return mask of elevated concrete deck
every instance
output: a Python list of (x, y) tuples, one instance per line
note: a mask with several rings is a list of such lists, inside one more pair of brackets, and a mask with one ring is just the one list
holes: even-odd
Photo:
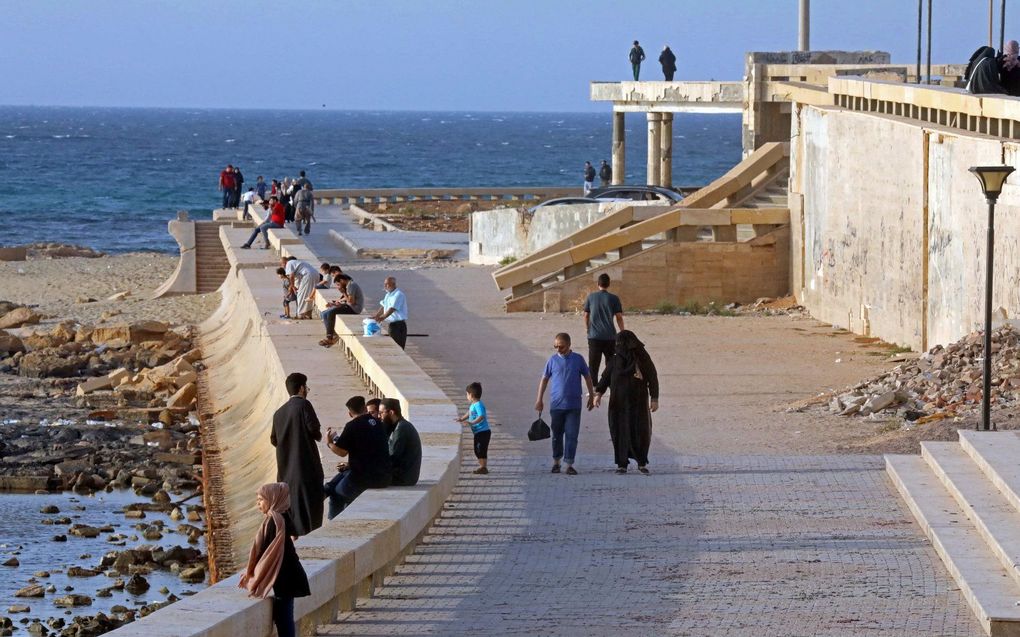
[(590, 84), (590, 100), (595, 101), (611, 101), (615, 112), (672, 112), (703, 111), (707, 109), (736, 112), (741, 110), (744, 102), (744, 86), (742, 81), (721, 82), (717, 81), (633, 81), (615, 82), (595, 81)]

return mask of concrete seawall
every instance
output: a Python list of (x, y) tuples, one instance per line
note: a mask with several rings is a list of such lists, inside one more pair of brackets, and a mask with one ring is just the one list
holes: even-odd
[[(342, 344), (327, 350), (316, 345), (323, 328), (318, 321), (294, 322), (277, 319), (282, 289), (276, 271), (276, 251), (238, 250), (249, 230), (224, 226), (220, 235), (233, 268), (221, 290), (224, 300), (216, 313), (200, 327), (200, 343), (210, 370), (200, 378), (202, 393), (200, 403), (206, 448), (210, 542), (214, 576), (225, 579), (193, 596), (109, 634), (121, 636), (268, 636), (272, 633), (270, 600), (251, 600), (237, 586), (237, 570), (242, 567), (262, 516), (253, 507), (257, 487), (276, 478), (275, 452), (269, 441), (272, 414), (287, 398), (283, 383), (287, 374), (298, 370), (308, 375), (312, 401), (323, 427), (340, 428), (347, 417), (343, 404), (351, 394), (365, 394), (370, 387), (383, 396), (401, 399), (406, 415), (420, 432), (424, 446), (421, 478), (417, 486), (368, 491), (338, 517), (296, 543), (312, 588), (312, 596), (297, 600), (295, 611), (301, 634), (310, 634), (316, 625), (334, 620), (337, 612), (353, 608), (358, 597), (368, 596), (406, 555), (435, 519), (455, 484), (459, 468), (460, 426), (454, 422), (456, 408), (415, 362), (386, 337), (360, 337), (361, 317), (342, 317), (337, 326)], [(314, 259), (307, 246), (278, 239), (280, 249)], [(323, 456), (327, 475), (337, 458)], [(323, 304), (333, 296), (329, 291), (318, 299)]]

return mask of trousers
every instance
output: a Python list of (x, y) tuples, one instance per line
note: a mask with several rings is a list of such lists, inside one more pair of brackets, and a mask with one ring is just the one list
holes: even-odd
[(565, 463), (569, 465), (573, 464), (575, 459), (580, 428), (581, 409), (552, 409), (550, 412), (551, 420), (550, 424), (553, 455), (553, 459), (558, 461), (562, 458)]
[(273, 621), (276, 628), (278, 637), (296, 637), (296, 632), (294, 618), (294, 598), (273, 597)]
[(393, 321), (388, 324), (388, 331), (391, 338), (403, 349), (405, 349), (407, 337), (407, 326), (406, 321)]
[(327, 336), (331, 337), (336, 335), (335, 328), (336, 320), (336, 316), (340, 314), (345, 314), (350, 315), (357, 314), (350, 305), (345, 303), (329, 308), (319, 314), (322, 319), (325, 327)]
[(271, 228), (282, 228), (282, 226), (274, 223), (272, 221), (268, 221), (255, 228), (249, 238), (244, 245), (249, 246), (249, 248), (261, 232), (265, 246), (269, 247), (269, 243), (267, 231)]
[(589, 351), (589, 355), (588, 364), (593, 382), (597, 384), (599, 380), (599, 370), (604, 356), (608, 367), (609, 362), (615, 352), (615, 340), (588, 339)]

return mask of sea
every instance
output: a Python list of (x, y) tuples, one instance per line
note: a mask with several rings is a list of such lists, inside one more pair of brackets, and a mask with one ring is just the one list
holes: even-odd
[[(303, 169), (317, 188), (555, 186), (581, 186), (583, 162), (610, 160), (612, 113), (547, 113), (267, 110), (231, 110), (0, 106), (0, 171), (5, 191), (0, 200), (0, 245), (51, 242), (73, 243), (112, 253), (139, 251), (177, 252), (177, 245), (167, 232), (167, 222), (183, 209), (196, 219), (210, 218), (221, 197), (217, 189), (219, 171), (228, 163), (241, 166), (247, 189), (260, 174), (268, 180), (295, 176)], [(718, 177), (741, 159), (741, 115), (733, 113), (678, 113), (674, 121), (674, 186), (701, 186)], [(643, 114), (627, 114), (627, 183), (645, 183), (646, 120)]]

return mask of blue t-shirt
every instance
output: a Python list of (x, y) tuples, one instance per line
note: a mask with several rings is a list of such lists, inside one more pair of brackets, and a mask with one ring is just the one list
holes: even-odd
[(473, 421), (479, 417), (483, 418), (480, 422), (471, 425), (472, 433), (478, 433), (490, 430), (489, 424), (487, 420), (487, 413), (484, 404), (479, 400), (472, 403), (469, 408), (469, 420)]
[(589, 369), (583, 357), (575, 351), (565, 356), (554, 354), (547, 362), (543, 376), (550, 379), (550, 394), (551, 398), (550, 409), (561, 410), (582, 409), (582, 379), (589, 374)]

